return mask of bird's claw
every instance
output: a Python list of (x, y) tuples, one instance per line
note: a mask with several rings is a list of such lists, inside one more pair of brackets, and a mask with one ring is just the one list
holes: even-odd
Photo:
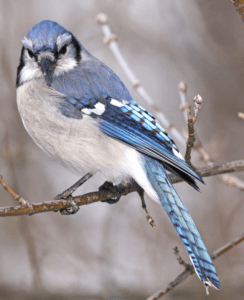
[(110, 204), (114, 204), (118, 202), (120, 200), (121, 196), (117, 187), (118, 186), (114, 186), (112, 182), (110, 182), (106, 181), (104, 184), (99, 187), (99, 191), (103, 191), (105, 190), (109, 191), (113, 193), (117, 193), (118, 195), (117, 197), (101, 201), (102, 202), (104, 202)]

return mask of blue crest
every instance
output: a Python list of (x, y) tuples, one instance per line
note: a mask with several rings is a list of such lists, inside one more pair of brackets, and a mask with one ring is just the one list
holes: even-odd
[(49, 20), (44, 20), (44, 21), (37, 23), (28, 33), (26, 37), (32, 40), (34, 47), (34, 51), (44, 50), (48, 49), (52, 51), (56, 50), (55, 49), (56, 41), (58, 36), (64, 33), (69, 33), (69, 31), (68, 31), (57, 23)]

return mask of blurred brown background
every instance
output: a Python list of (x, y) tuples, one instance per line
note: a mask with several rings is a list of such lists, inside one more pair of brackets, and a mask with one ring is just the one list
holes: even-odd
[[(75, 182), (80, 177), (53, 161), (37, 147), (25, 131), (18, 113), (15, 98), (15, 79), (21, 48), (21, 40), (36, 23), (45, 19), (54, 20), (75, 34), (87, 50), (103, 61), (117, 73), (129, 89), (137, 102), (148, 108), (144, 102), (133, 90), (128, 80), (103, 40), (101, 29), (94, 19), (99, 12), (107, 12), (112, 30), (118, 37), (121, 51), (135, 73), (158, 105), (180, 132), (184, 127), (183, 115), (179, 108), (178, 84), (182, 80), (188, 84), (188, 96), (189, 102), (198, 92), (203, 98), (203, 105), (195, 128), (204, 145), (216, 162), (223, 162), (244, 159), (244, 121), (237, 117), (238, 110), (244, 112), (243, 94), (244, 90), (244, 25), (229, 0), (202, 1), (136, 0), (131, 1), (105, 0), (34, 1), (0, 0), (0, 173), (13, 189), (26, 199), (35, 202), (49, 200)], [(148, 198), (148, 210), (156, 222), (157, 230), (153, 230), (146, 221), (138, 195), (132, 194), (114, 205), (99, 203), (84, 207), (74, 216), (62, 216), (58, 213), (48, 213), (32, 216), (4, 218), (0, 219), (0, 299), (145, 299), (178, 275), (184, 269), (178, 263), (172, 249), (177, 244), (183, 257), (188, 263), (188, 257), (176, 233), (162, 208)], [(216, 178), (206, 178), (200, 194), (185, 184), (178, 184), (176, 188), (191, 214), (210, 253), (243, 232), (244, 192), (226, 186)], [(162, 299), (244, 299), (244, 243), (214, 261), (222, 286), (221, 292), (211, 289), (208, 298), (202, 285), (196, 276), (192, 276)], [(0, 188), (1, 206), (15, 205), (14, 200)], [(94, 178), (77, 192), (95, 191), (100, 183)], [(195, 156), (194, 164), (200, 166), (202, 161)], [(235, 174), (244, 181), (244, 174)]]

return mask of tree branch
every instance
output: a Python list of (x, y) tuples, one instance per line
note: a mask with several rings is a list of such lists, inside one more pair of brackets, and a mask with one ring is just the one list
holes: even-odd
[[(172, 281), (157, 292), (153, 295), (148, 298), (147, 300), (157, 300), (173, 289), (175, 287), (180, 284), (191, 275), (195, 273), (194, 268), (192, 264), (187, 264), (184, 271)], [(211, 255), (211, 259), (214, 260), (225, 253), (232, 249), (239, 244), (244, 241), (244, 234), (242, 234), (242, 235), (234, 239), (222, 247), (212, 253), (214, 254)]]
[[(16, 216), (30, 214), (35, 214), (44, 212), (55, 211), (69, 207), (68, 200), (62, 200), (55, 200), (47, 201), (40, 203), (32, 204), (33, 211), (28, 205), (17, 206), (13, 207), (4, 207), (0, 208), (0, 217), (11, 216)], [(118, 196), (118, 192), (112, 192), (108, 190), (100, 190), (102, 191), (88, 193), (81, 196), (70, 197), (74, 200), (77, 206), (87, 205), (93, 203), (110, 199)], [(119, 184), (117, 187), (121, 196), (125, 196), (130, 193), (134, 192), (138, 192), (139, 189), (142, 189), (133, 181)], [(7, 190), (11, 190), (12, 192), (11, 194), (14, 198), (17, 194), (10, 189), (0, 176), (0, 184)], [(24, 200), (25, 201), (28, 203), (28, 201)]]
[[(191, 119), (190, 106), (186, 100), (187, 85), (183, 82), (180, 82), (179, 87), (179, 92), (181, 103), (180, 107), (183, 112), (184, 119), (187, 123), (188, 127), (188, 138), (186, 144), (187, 145), (185, 157), (186, 162), (195, 170), (195, 169), (191, 163), (191, 153), (192, 149), (197, 150), (206, 165), (212, 167), (214, 163), (209, 154), (204, 148), (199, 140), (195, 144), (194, 123), (196, 120), (198, 110), (201, 108), (200, 105), (202, 101), (201, 97), (197, 96), (194, 99), (195, 104), (193, 117)], [(244, 182), (233, 175), (222, 175), (218, 177), (223, 183), (229, 186), (235, 187), (241, 190), (244, 190)], [(244, 113), (238, 113), (239, 118), (244, 118)], [(199, 97), (201, 98), (199, 103)], [(222, 172), (217, 174), (223, 174)], [(187, 133), (186, 136), (187, 138)]]
[[(244, 160), (240, 160), (238, 161), (228, 162), (226, 163), (209, 165), (204, 167), (197, 168), (196, 171), (202, 177), (208, 177), (223, 174), (235, 172), (239, 172), (244, 171)], [(180, 178), (179, 178), (172, 174), (169, 175), (169, 176), (172, 183), (176, 183), (184, 181)]]
[(201, 107), (200, 104), (202, 103), (202, 99), (200, 95), (196, 95), (198, 96), (194, 97), (194, 104), (195, 102), (194, 109), (193, 117), (191, 114), (191, 107), (189, 106), (187, 111), (187, 115), (188, 137), (186, 144), (186, 151), (185, 156), (185, 160), (195, 171), (195, 167), (192, 165), (191, 160), (191, 152), (194, 146), (195, 140), (195, 136), (194, 125), (197, 119), (197, 114)]
[[(15, 199), (19, 197), (23, 201), (20, 202), (21, 206), (3, 207), (0, 208), (0, 217), (11, 216), (17, 216), (21, 215), (43, 213), (41, 212), (57, 211), (68, 207), (68, 200), (58, 200), (46, 201), (41, 203), (37, 203), (29, 205), (30, 203), (19, 196), (8, 186), (0, 176), (0, 183)], [(244, 171), (244, 161), (234, 161), (234, 162), (219, 164), (198, 168), (196, 170), (197, 173), (203, 177), (207, 177), (227, 173)], [(102, 191), (89, 193), (79, 196), (71, 197), (72, 200), (74, 200), (77, 206), (87, 205), (93, 203), (106, 200), (117, 197), (118, 193), (113, 192), (106, 190), (100, 190)], [(119, 191), (119, 195), (125, 196), (130, 193), (135, 192), (140, 193), (140, 187), (133, 181), (125, 183), (122, 183), (117, 186), (117, 190)], [(171, 174), (170, 173), (170, 178), (173, 183), (177, 183), (182, 181), (181, 179)]]

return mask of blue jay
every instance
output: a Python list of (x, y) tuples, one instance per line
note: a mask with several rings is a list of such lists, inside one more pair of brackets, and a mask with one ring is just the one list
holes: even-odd
[(52, 157), (79, 172), (84, 170), (93, 173), (100, 173), (105, 179), (115, 183), (132, 179), (153, 199), (162, 204), (188, 253), (198, 276), (206, 287), (212, 286), (220, 290), (220, 283), (214, 267), (198, 231), (193, 221), (170, 181), (166, 170), (176, 174), (197, 190), (196, 179), (202, 182), (202, 178), (184, 161), (172, 139), (152, 115), (134, 101), (125, 86), (113, 71), (87, 51), (73, 34), (55, 22), (45, 20), (35, 25), (24, 38), (19, 65), (17, 71), (17, 104), (24, 126), (37, 145)]

